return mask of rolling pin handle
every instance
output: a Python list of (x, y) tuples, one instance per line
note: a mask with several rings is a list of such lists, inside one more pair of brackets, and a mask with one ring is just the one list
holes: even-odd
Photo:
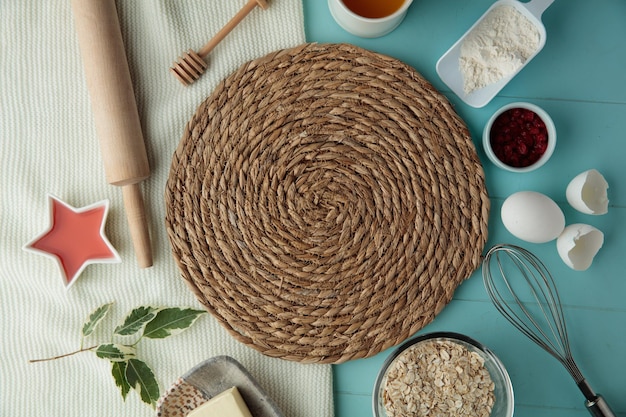
[(126, 185), (121, 187), (123, 196), (124, 204), (129, 226), (131, 236), (136, 254), (138, 265), (142, 268), (147, 268), (153, 266), (153, 260), (147, 219), (145, 212), (143, 199), (139, 183)]

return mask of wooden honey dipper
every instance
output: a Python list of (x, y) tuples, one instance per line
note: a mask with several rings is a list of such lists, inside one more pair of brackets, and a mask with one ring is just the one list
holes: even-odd
[(205, 59), (210, 52), (258, 5), (264, 10), (268, 8), (268, 4), (267, 0), (249, 0), (227, 24), (208, 42), (197, 52), (190, 50), (183, 54), (178, 60), (170, 69), (179, 81), (186, 86), (197, 80), (202, 74), (207, 67)]
[(108, 183), (121, 187), (127, 219), (139, 266), (143, 268), (151, 266), (153, 261), (147, 221), (140, 186), (140, 182), (150, 176), (150, 170), (128, 65), (116, 8), (115, 0), (72, 0), (72, 7), (77, 36), (80, 50), (96, 128)]

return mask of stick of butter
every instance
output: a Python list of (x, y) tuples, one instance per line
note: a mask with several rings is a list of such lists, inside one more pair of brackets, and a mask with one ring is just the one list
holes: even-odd
[(187, 417), (253, 417), (236, 387), (232, 387), (210, 399), (205, 403), (188, 413)]

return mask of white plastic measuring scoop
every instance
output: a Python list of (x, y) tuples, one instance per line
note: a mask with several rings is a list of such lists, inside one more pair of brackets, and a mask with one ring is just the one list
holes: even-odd
[[(534, 0), (524, 3), (514, 0), (499, 0), (494, 3), (476, 22), (437, 62), (436, 69), (439, 76), (442, 80), (459, 98), (472, 107), (479, 108), (488, 104), (495, 95), (541, 51), (546, 41), (546, 31), (540, 17), (543, 13), (555, 0)], [(468, 34), (495, 8), (503, 5), (508, 5), (512, 6), (528, 19), (539, 30), (539, 44), (537, 49), (516, 72), (482, 88), (466, 94), (464, 90), (464, 82), (459, 63), (462, 45)]]

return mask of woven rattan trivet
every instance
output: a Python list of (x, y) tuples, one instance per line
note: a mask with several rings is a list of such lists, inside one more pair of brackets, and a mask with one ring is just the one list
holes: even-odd
[(335, 363), (371, 356), (406, 339), (431, 321), (451, 299), (455, 288), (477, 268), (486, 239), (489, 207), (483, 171), (466, 126), (443, 97), (413, 69), (394, 59), (345, 44), (306, 44), (293, 49), (282, 50), (246, 64), (222, 82), (191, 118), (173, 159), (166, 192), (166, 221), (173, 252), (182, 274), (201, 302), (238, 340), (270, 356), (303, 362)]

